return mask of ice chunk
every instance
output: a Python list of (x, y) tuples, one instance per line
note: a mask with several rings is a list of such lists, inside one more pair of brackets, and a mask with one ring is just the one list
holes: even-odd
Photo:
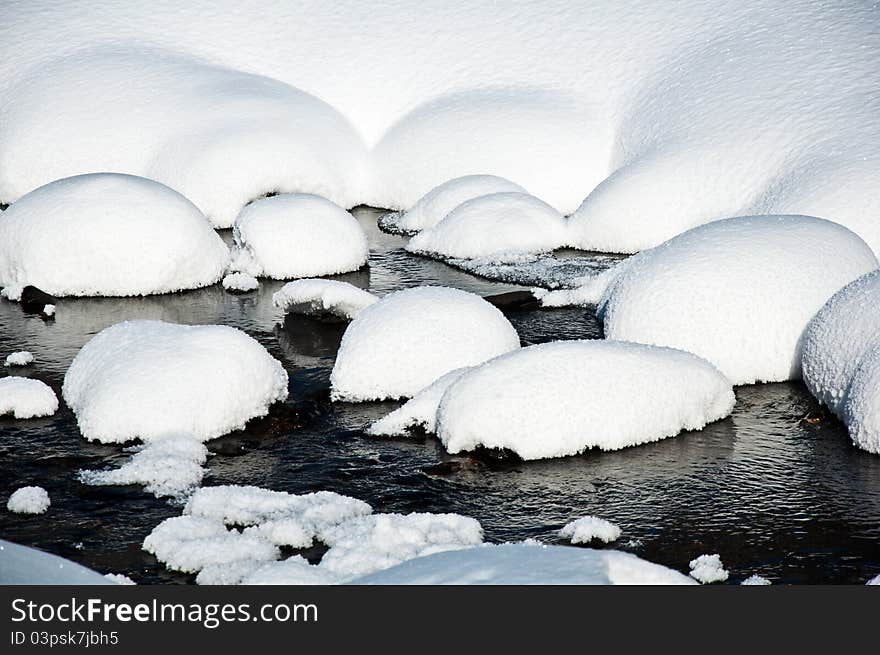
[(717, 582), (723, 582), (727, 580), (729, 576), (729, 572), (724, 568), (721, 560), (719, 554), (704, 554), (690, 561), (689, 565), (690, 569), (690, 576), (701, 583), (706, 584)]
[(9, 354), (6, 358), (5, 363), (5, 367), (20, 366), (27, 366), (34, 362), (34, 357), (32, 353), (27, 351), (20, 351)]
[(483, 196), (467, 201), (453, 209), (443, 220), (413, 237), (406, 246), (407, 251), (438, 257), (471, 259), (478, 258), (502, 261), (506, 258), (552, 251), (566, 244), (565, 221), (555, 209), (537, 198), (521, 192), (507, 192)]
[(172, 292), (211, 285), (220, 280), (228, 263), (229, 251), (199, 209), (183, 196), (158, 182), (128, 175), (95, 173), (58, 180), (33, 191), (15, 202), (0, 217), (0, 286), (33, 285), (54, 296), (133, 296)]
[(671, 437), (683, 430), (694, 430), (728, 415), (736, 401), (729, 381), (706, 361), (684, 351), (616, 341), (561, 341), (531, 346), (486, 362), (465, 374), (445, 392), (437, 413), (437, 434), (451, 454), (480, 447), (510, 449), (525, 460), (574, 455), (592, 447), (613, 450)]
[(770, 580), (764, 577), (757, 574), (753, 574), (741, 582), (741, 585), (746, 586), (765, 586), (773, 584)]
[(87, 439), (109, 442), (122, 442), (137, 438), (146, 441), (162, 435), (185, 433), (202, 440), (211, 439), (243, 427), (249, 419), (267, 414), (269, 405), (288, 396), (288, 376), (281, 363), (271, 357), (262, 345), (241, 331), (227, 326), (187, 326), (154, 321), (137, 320), (120, 323), (103, 330), (86, 344), (75, 357), (64, 379), (63, 396), (76, 415), (80, 430)]
[(365, 233), (356, 219), (346, 211), (325, 198), (307, 194), (284, 194), (258, 200), (246, 206), (236, 220), (233, 229), (235, 244), (232, 255), (232, 269), (253, 275), (279, 279), (304, 278), (344, 273), (356, 270), (367, 262), (369, 251)]
[(25, 419), (52, 415), (57, 411), (59, 403), (54, 391), (46, 384), (38, 380), (28, 378), (9, 376), (0, 379), (0, 416), (11, 414), (17, 419)]
[(301, 279), (286, 284), (272, 296), (274, 305), (286, 313), (291, 312), (318, 316), (328, 313), (347, 320), (354, 319), (360, 311), (379, 300), (379, 297), (349, 283), (336, 280), (310, 279)]
[(519, 348), (519, 338), (514, 328), (499, 310), (478, 296), (460, 290), (442, 287), (418, 287), (392, 293), (360, 312), (346, 330), (331, 374), (332, 396), (334, 400), (361, 401), (410, 397), (444, 374), (455, 369), (476, 364), (495, 356)]
[(259, 282), (255, 277), (246, 273), (237, 272), (226, 275), (222, 281), (223, 286), (227, 291), (243, 293), (255, 290), (259, 288)]
[(8, 500), (7, 505), (8, 511), (21, 514), (41, 514), (46, 512), (51, 504), (49, 496), (44, 488), (37, 486), (26, 486), (18, 489), (12, 493)]
[(836, 291), (858, 277), (878, 267), (877, 259), (864, 241), (841, 225), (817, 218), (801, 216), (751, 216), (718, 221), (692, 229), (623, 263), (623, 270), (607, 288), (598, 309), (607, 339), (634, 341), (688, 350), (709, 360), (736, 385), (796, 379), (801, 376), (801, 339), (808, 322)]
[(617, 540), (621, 533), (620, 527), (606, 520), (593, 516), (584, 516), (568, 523), (560, 530), (559, 535), (570, 540), (572, 544), (588, 543), (594, 539), (607, 543)]

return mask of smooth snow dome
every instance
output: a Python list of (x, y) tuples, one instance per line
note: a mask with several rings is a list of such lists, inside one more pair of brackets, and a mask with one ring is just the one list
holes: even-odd
[(465, 374), (445, 392), (437, 412), (437, 435), (451, 454), (479, 447), (509, 449), (525, 460), (569, 456), (594, 447), (609, 451), (671, 437), (684, 430), (695, 430), (729, 415), (735, 401), (730, 382), (709, 363), (687, 352), (617, 341), (561, 341), (531, 346), (492, 360)]
[(402, 233), (415, 233), (434, 226), (447, 216), (451, 211), (464, 202), (475, 198), (496, 193), (509, 192), (526, 192), (523, 188), (507, 179), (492, 175), (468, 175), (449, 180), (435, 187), (421, 198), (407, 211), (386, 215), (382, 220), (384, 226)]
[(717, 221), (693, 229), (626, 261), (603, 295), (598, 309), (606, 338), (673, 347), (691, 352), (710, 361), (736, 385), (797, 379), (801, 376), (801, 339), (808, 322), (835, 292), (856, 278), (878, 267), (877, 259), (864, 241), (845, 227), (825, 220), (806, 216), (750, 216)]
[(25, 419), (52, 415), (57, 411), (59, 403), (57, 397), (52, 389), (41, 381), (28, 378), (11, 376), (0, 378), (0, 416), (11, 414), (15, 419)]
[(877, 343), (873, 348), (864, 354), (854, 375), (845, 401), (841, 411), (841, 418), (848, 427), (850, 435), (855, 445), (869, 452), (880, 455), (880, 343)]
[(28, 351), (17, 351), (7, 356), (4, 364), (6, 367), (19, 366), (27, 366), (34, 362), (34, 357), (32, 353)]
[(290, 312), (311, 315), (330, 314), (348, 320), (354, 319), (360, 311), (378, 301), (379, 297), (347, 282), (335, 280), (311, 279), (301, 279), (286, 284), (277, 292), (273, 294), (273, 304), (286, 313)]
[(594, 539), (605, 543), (609, 543), (619, 538), (621, 531), (618, 526), (604, 519), (593, 516), (584, 516), (567, 524), (560, 530), (559, 535), (570, 540), (572, 544), (588, 543)]
[(500, 311), (477, 295), (446, 287), (417, 287), (391, 293), (359, 313), (344, 334), (330, 378), (332, 399), (346, 401), (365, 401), (410, 397), (449, 371), (482, 362), (493, 357), (520, 348), (518, 333)]
[(288, 376), (281, 363), (270, 356), (263, 346), (240, 330), (225, 326), (185, 326), (157, 321), (137, 320), (119, 323), (103, 330), (86, 344), (75, 357), (63, 380), (63, 397), (76, 415), (80, 430), (85, 438), (105, 442), (122, 442), (138, 438), (144, 441), (170, 434), (184, 433), (205, 441), (244, 427), (247, 420), (267, 414), (270, 404), (288, 397)]
[(49, 496), (44, 488), (37, 486), (26, 486), (18, 489), (12, 493), (7, 502), (7, 508), (10, 512), (22, 514), (41, 514), (46, 512), (51, 504)]
[(247, 292), (255, 290), (259, 287), (259, 281), (254, 277), (246, 273), (237, 272), (228, 274), (223, 278), (222, 282), (224, 289), (234, 292)]
[(67, 559), (32, 548), (0, 539), (0, 584), (7, 585), (105, 585), (113, 583), (100, 574)]
[(723, 582), (727, 580), (729, 576), (729, 572), (723, 568), (723, 564), (718, 554), (704, 554), (690, 561), (689, 565), (691, 577), (703, 584), (708, 584), (716, 582)]
[(415, 253), (452, 258), (471, 259), (477, 258), (502, 260), (506, 257), (549, 252), (566, 244), (565, 221), (555, 209), (541, 200), (525, 193), (509, 192), (483, 196), (464, 202), (451, 211), (443, 220), (413, 237), (406, 246), (407, 250)]
[(155, 181), (128, 175), (97, 173), (62, 179), (39, 188), (19, 199), (0, 215), (0, 286), (32, 285), (54, 296), (133, 296), (165, 293), (207, 286), (219, 281), (228, 263), (229, 250), (198, 208), (180, 194)]
[(487, 545), (435, 554), (407, 561), (397, 566), (353, 580), (351, 584), (412, 585), (676, 585), (695, 584), (691, 579), (672, 569), (649, 562), (631, 554), (613, 550), (598, 550), (560, 546), (547, 546), (524, 544), (511, 544)]
[(338, 274), (356, 270), (367, 262), (369, 251), (365, 233), (355, 217), (325, 198), (307, 194), (284, 194), (258, 200), (246, 206), (236, 220), (233, 227), (235, 246), (233, 251), (232, 268), (254, 275), (279, 279), (302, 278)]

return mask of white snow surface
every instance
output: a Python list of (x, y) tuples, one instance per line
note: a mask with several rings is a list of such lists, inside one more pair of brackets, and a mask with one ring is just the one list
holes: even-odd
[(240, 583), (244, 585), (325, 585), (338, 583), (341, 578), (322, 566), (311, 565), (302, 556), (296, 555), (282, 561), (267, 563), (262, 565), (251, 573), (245, 576)]
[(436, 413), (442, 398), (447, 389), (472, 367), (465, 367), (448, 372), (422, 390), (397, 409), (370, 425), (366, 432), (371, 435), (382, 436), (401, 436), (407, 434), (409, 429), (419, 426), (429, 433), (436, 433)]
[(691, 577), (703, 584), (708, 584), (716, 582), (723, 582), (727, 580), (729, 576), (729, 572), (723, 568), (723, 564), (718, 554), (704, 554), (690, 561), (689, 565)]
[(866, 585), (870, 585), (872, 586), (876, 585), (880, 585), (880, 575), (877, 575), (869, 580), (866, 584)]
[(7, 585), (107, 585), (113, 583), (99, 573), (64, 558), (32, 548), (0, 539), (0, 584)]
[(51, 504), (49, 496), (44, 488), (37, 486), (26, 486), (18, 489), (11, 494), (7, 502), (7, 510), (14, 513), (23, 514), (41, 514), (46, 512)]
[(770, 580), (764, 577), (757, 574), (753, 574), (741, 582), (741, 586), (768, 586), (772, 584)]
[(254, 276), (280, 279), (305, 278), (344, 273), (356, 270), (366, 263), (369, 253), (366, 235), (355, 217), (328, 199), (308, 194), (283, 194), (258, 200), (247, 205), (235, 221), (233, 228), (234, 242), (231, 268)]
[(52, 389), (42, 381), (21, 377), (11, 376), (0, 378), (0, 416), (11, 414), (15, 419), (25, 419), (52, 415), (57, 411), (59, 403), (57, 397)]
[(137, 320), (118, 323), (100, 332), (80, 350), (66, 373), (63, 386), (63, 397), (76, 415), (80, 430), (87, 439), (105, 442), (122, 442), (138, 438), (145, 441), (164, 435), (184, 433), (205, 441), (243, 427), (248, 420), (265, 415), (272, 403), (286, 399), (288, 392), (288, 376), (281, 363), (270, 356), (263, 346), (240, 330), (226, 326), (187, 326), (156, 321)]
[(572, 544), (588, 543), (593, 540), (609, 543), (618, 539), (621, 533), (620, 528), (613, 523), (595, 516), (585, 516), (574, 520), (565, 525), (559, 532), (560, 537), (569, 539)]
[(844, 404), (841, 409), (841, 418), (848, 427), (851, 438), (858, 447), (875, 454), (880, 454), (880, 342), (876, 344), (862, 356), (858, 369), (854, 373)]
[(223, 278), (222, 283), (225, 290), (239, 292), (247, 292), (255, 290), (259, 288), (259, 281), (253, 276), (249, 274), (240, 272), (237, 272), (228, 274)]
[(876, 256), (862, 239), (846, 228), (826, 220), (803, 216), (750, 216), (717, 221), (690, 230), (650, 250), (635, 255), (618, 266), (619, 274), (607, 287), (598, 307), (606, 338), (667, 346), (692, 352), (710, 361), (736, 385), (801, 378), (802, 335), (812, 317), (837, 290), (862, 275), (879, 267)]
[(4, 366), (8, 367), (17, 366), (27, 366), (34, 362), (34, 357), (32, 353), (28, 351), (18, 351), (10, 354), (6, 357)]
[(387, 215), (382, 218), (384, 224), (394, 230), (403, 233), (415, 233), (434, 226), (442, 220), (454, 209), (465, 202), (481, 196), (506, 192), (526, 192), (523, 188), (507, 179), (492, 175), (468, 175), (449, 180), (435, 187), (423, 196), (408, 210)]
[(729, 414), (735, 401), (731, 383), (709, 363), (692, 354), (677, 350), (616, 341), (559, 341), (532, 346), (499, 357), (469, 371), (446, 390), (437, 412), (437, 435), (451, 454), (480, 447), (509, 449), (526, 460), (573, 455), (594, 447), (609, 451), (659, 440), (686, 430), (696, 430)]
[(172, 292), (211, 285), (220, 280), (228, 263), (229, 251), (200, 210), (183, 196), (158, 182), (128, 175), (97, 173), (57, 180), (39, 188), (19, 199), (0, 215), (0, 286), (31, 285), (56, 296), (135, 296)]
[(121, 585), (132, 586), (136, 584), (131, 578), (123, 574), (115, 573), (106, 573), (104, 577), (115, 584)]
[(350, 283), (336, 280), (312, 279), (301, 279), (286, 284), (277, 292), (273, 294), (273, 304), (285, 313), (290, 312), (312, 315), (328, 313), (347, 320), (354, 319), (360, 311), (378, 301), (379, 297)]
[(430, 555), (405, 562), (397, 566), (353, 580), (352, 584), (420, 585), (678, 585), (695, 584), (691, 579), (672, 569), (646, 561), (634, 555), (622, 551), (525, 544), (486, 545)]
[(56, 311), (56, 305), (52, 304), (46, 304), (42, 310), (44, 315), (48, 317), (54, 316)]
[(520, 348), (518, 333), (500, 311), (477, 295), (446, 287), (417, 287), (391, 293), (359, 313), (344, 334), (331, 375), (331, 395), (334, 400), (363, 401), (411, 397), (444, 374), (458, 368), (474, 365), (496, 356)]
[(438, 257), (469, 259), (490, 259), (502, 261), (506, 258), (548, 252), (566, 245), (566, 223), (557, 210), (541, 200), (522, 192), (503, 192), (474, 198), (459, 205), (437, 224), (422, 231), (413, 237), (405, 247), (410, 252)]

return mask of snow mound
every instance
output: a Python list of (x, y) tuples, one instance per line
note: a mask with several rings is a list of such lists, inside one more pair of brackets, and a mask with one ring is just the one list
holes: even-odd
[(113, 573), (106, 573), (104, 577), (115, 584), (121, 585), (132, 586), (137, 584), (129, 577), (123, 574)]
[(507, 192), (526, 192), (522, 187), (506, 179), (493, 175), (468, 175), (449, 180), (435, 187), (421, 198), (407, 211), (388, 214), (379, 219), (382, 228), (392, 232), (407, 234), (413, 234), (435, 225), (445, 218), (451, 211), (463, 203), (472, 199), (491, 194)]
[(222, 283), (223, 287), (228, 291), (235, 292), (244, 293), (255, 290), (259, 288), (259, 282), (255, 277), (246, 273), (237, 272), (228, 274), (223, 278)]
[(303, 557), (296, 555), (285, 560), (265, 564), (243, 578), (240, 583), (244, 585), (324, 585), (335, 584), (339, 581), (339, 577), (325, 568), (320, 566), (311, 565)]
[(279, 279), (304, 278), (344, 273), (356, 270), (366, 263), (369, 253), (366, 235), (355, 217), (325, 198), (307, 194), (283, 194), (258, 200), (246, 206), (236, 220), (233, 229), (235, 244), (232, 255), (232, 268), (253, 275)]
[(607, 543), (617, 540), (621, 533), (620, 527), (606, 520), (593, 516), (584, 516), (568, 523), (560, 530), (559, 535), (570, 540), (572, 544), (588, 543), (594, 539)]
[(464, 202), (451, 211), (443, 220), (413, 237), (406, 246), (406, 251), (438, 257), (468, 259), (491, 259), (503, 261), (507, 257), (548, 252), (565, 245), (566, 239), (565, 221), (555, 209), (539, 199), (522, 192), (506, 192), (483, 196)]
[(451, 454), (480, 447), (510, 449), (525, 460), (573, 455), (594, 447), (609, 451), (659, 440), (686, 430), (695, 430), (728, 415), (736, 401), (730, 384), (711, 364), (691, 354), (677, 350), (616, 341), (561, 341), (531, 346), (486, 362), (464, 375), (445, 392), (437, 412), (437, 435)]
[(403, 405), (386, 416), (370, 425), (366, 432), (371, 435), (382, 436), (404, 436), (410, 428), (421, 427), (428, 433), (436, 433), (436, 413), (442, 398), (447, 389), (472, 367), (464, 367), (445, 374), (415, 395)]
[(846, 400), (841, 409), (841, 418), (848, 427), (850, 435), (855, 445), (871, 453), (880, 454), (880, 343), (877, 343), (873, 348), (864, 354), (858, 367), (853, 376)]
[(726, 581), (729, 576), (729, 572), (724, 568), (721, 560), (719, 554), (704, 554), (690, 561), (689, 565), (691, 577), (703, 584)]
[(112, 583), (99, 573), (66, 559), (35, 549), (0, 539), (0, 584), (7, 585), (107, 585)]
[(773, 584), (770, 580), (764, 577), (757, 574), (753, 574), (741, 582), (741, 585), (746, 586), (767, 586)]
[(693, 229), (624, 262), (603, 296), (598, 309), (607, 338), (673, 347), (692, 352), (710, 361), (736, 385), (797, 379), (801, 376), (801, 339), (808, 322), (835, 292), (856, 278), (879, 267), (876, 257), (862, 239), (841, 225), (822, 219), (802, 216), (750, 216), (717, 221)]
[(867, 585), (873, 586), (877, 585), (880, 586), (880, 575), (877, 575), (869, 580), (866, 584)]
[(203, 466), (207, 460), (208, 452), (201, 440), (184, 435), (163, 435), (156, 437), (143, 446), (135, 448), (132, 457), (118, 469), (104, 470), (83, 470), (78, 473), (79, 480), (84, 484), (96, 486), (140, 484), (145, 486), (146, 490), (158, 497), (168, 496), (178, 498), (187, 495), (200, 485), (206, 472)]
[(47, 385), (41, 381), (27, 378), (9, 376), (0, 379), (0, 416), (11, 414), (17, 419), (25, 419), (52, 415), (57, 411), (59, 403), (54, 391)]
[(34, 362), (34, 357), (32, 353), (27, 351), (18, 351), (7, 356), (4, 364), (6, 367), (19, 366), (27, 366)]
[(475, 519), (454, 514), (411, 513), (406, 515), (396, 514), (380, 514), (358, 517), (324, 530), (319, 538), (330, 547), (319, 566), (340, 577), (350, 578), (393, 566), (406, 560), (442, 551), (471, 546), (482, 542), (482, 526)]
[(353, 580), (351, 584), (419, 585), (674, 585), (696, 584), (686, 576), (669, 568), (649, 562), (631, 554), (613, 550), (597, 550), (581, 548), (519, 544), (486, 545), (430, 555), (405, 562), (397, 566)]
[(44, 488), (37, 486), (26, 486), (18, 489), (12, 493), (7, 502), (7, 508), (10, 512), (22, 514), (41, 514), (46, 512), (51, 504), (49, 496)]
[(512, 325), (497, 308), (476, 295), (447, 287), (418, 287), (391, 293), (359, 313), (344, 334), (331, 375), (332, 396), (334, 400), (363, 401), (411, 397), (432, 382), (451, 370), (476, 364), (503, 353), (520, 348), (519, 337)]
[(128, 175), (97, 173), (57, 180), (35, 190), (18, 200), (0, 215), (0, 286), (33, 285), (54, 296), (134, 296), (173, 292), (212, 285), (220, 280), (228, 263), (229, 251), (199, 209), (182, 195), (155, 181)]
[(348, 320), (354, 319), (362, 310), (378, 301), (379, 297), (349, 283), (335, 280), (309, 279), (301, 279), (286, 284), (272, 296), (274, 305), (286, 313), (290, 312), (318, 316), (329, 314)]
[(243, 427), (248, 420), (265, 415), (270, 405), (287, 397), (288, 377), (281, 363), (271, 357), (262, 345), (241, 331), (227, 326), (186, 326), (155, 321), (137, 320), (113, 325), (92, 338), (77, 354), (64, 378), (63, 397), (76, 415), (80, 430), (87, 439), (105, 442), (122, 442), (137, 438), (146, 441), (163, 435), (185, 433), (205, 441)]

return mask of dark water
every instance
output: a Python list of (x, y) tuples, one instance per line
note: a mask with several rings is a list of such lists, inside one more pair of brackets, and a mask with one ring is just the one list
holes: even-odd
[[(0, 301), (0, 355), (24, 348), (35, 353), (37, 365), (14, 372), (45, 380), (59, 395), (64, 372), (81, 345), (103, 328), (124, 319), (147, 318), (186, 323), (220, 323), (240, 327), (259, 340), (290, 371), (290, 400), (241, 432), (210, 442), (209, 484), (251, 484), (297, 493), (325, 489), (361, 498), (380, 511), (456, 512), (480, 519), (490, 542), (531, 537), (558, 543), (555, 533), (568, 520), (590, 513), (619, 523), (624, 535), (614, 546), (686, 572), (688, 560), (702, 553), (720, 553), (735, 582), (756, 572), (783, 583), (861, 583), (880, 572), (880, 459), (852, 447), (843, 427), (823, 412), (800, 383), (740, 387), (734, 415), (703, 430), (623, 451), (528, 463), (447, 456), (434, 438), (388, 440), (366, 437), (361, 428), (396, 406), (390, 403), (332, 404), (328, 402), (328, 378), (342, 329), (292, 317), (282, 324), (270, 296), (282, 284), (264, 281), (258, 293), (234, 297), (218, 286), (189, 293), (142, 299), (86, 299), (61, 301), (54, 322), (24, 314), (17, 304)], [(191, 582), (191, 577), (168, 572), (139, 546), (154, 525), (181, 510), (136, 488), (85, 487), (74, 479), (77, 469), (117, 465), (127, 458), (118, 447), (87, 443), (79, 435), (71, 412), (63, 406), (54, 417), (22, 421), (0, 418), (0, 500), (27, 483), (46, 487), (53, 502), (48, 514), (32, 517), (0, 511), (0, 537), (69, 557), (102, 572), (124, 572), (139, 582)], [(370, 270), (340, 277), (380, 293), (426, 283), (452, 286), (486, 295), (518, 288), (481, 279), (445, 265), (404, 253), (404, 238), (383, 234), (375, 228), (376, 210), (357, 212), (372, 241)], [(601, 328), (589, 310), (518, 311), (507, 314), (526, 344), (562, 339), (601, 337)]]

